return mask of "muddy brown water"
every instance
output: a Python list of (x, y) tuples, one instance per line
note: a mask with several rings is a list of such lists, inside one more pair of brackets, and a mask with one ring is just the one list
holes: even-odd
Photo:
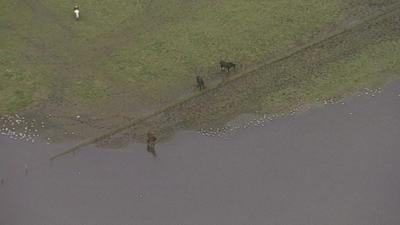
[[(97, 149), (91, 145), (74, 156), (68, 156), (50, 164), (47, 159), (72, 143), (54, 145), (21, 143), (0, 135), (0, 175), (5, 181), (0, 188), (0, 225), (82, 224), (89, 225), (130, 224), (153, 225), (205, 225), (279, 224), (292, 225), (307, 224), (364, 225), (371, 224), (400, 225), (400, 111), (400, 81), (387, 85), (382, 93), (374, 97), (368, 95), (350, 97), (341, 103), (317, 107), (303, 113), (281, 118), (265, 123), (263, 127), (253, 127), (235, 130), (223, 138), (207, 137), (191, 131), (182, 131), (168, 142), (157, 145), (158, 156), (154, 159), (141, 144), (132, 144), (119, 150)], [(25, 163), (28, 167), (28, 175), (24, 172)]]

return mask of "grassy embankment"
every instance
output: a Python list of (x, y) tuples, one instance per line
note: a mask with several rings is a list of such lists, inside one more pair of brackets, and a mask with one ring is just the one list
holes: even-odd
[[(1, 2), (0, 47), (0, 115), (22, 111), (40, 105), (46, 110), (67, 116), (81, 114), (94, 115), (101, 112), (109, 115), (123, 113), (136, 116), (159, 109), (194, 93), (194, 78), (196, 74), (206, 75), (207, 81), (216, 83), (217, 62), (221, 59), (231, 60), (249, 66), (261, 58), (309, 42), (315, 33), (343, 19), (348, 10), (344, 9), (347, 3), (360, 3), (356, 0), (323, 2), (315, 0), (293, 1), (289, 0), (255, 1), (234, 0), (190, 2), (179, 0), (156, 0), (149, 2), (119, 0), (107, 1), (87, 0), (81, 3), (82, 21), (74, 21), (71, 10), (73, 3), (68, 0), (41, 0), (35, 1), (22, 0)], [(313, 71), (288, 71), (277, 76), (267, 71), (261, 76), (258, 88), (266, 91), (253, 90), (249, 87), (245, 98), (237, 97), (244, 104), (237, 112), (249, 111), (274, 112), (288, 109), (297, 104), (312, 103), (315, 99), (339, 96), (365, 86), (373, 86), (381, 83), (389, 77), (381, 74), (396, 74), (400, 68), (397, 60), (400, 55), (399, 40), (395, 33), (389, 40), (366, 42), (364, 47), (348, 52), (331, 46), (315, 57), (341, 51), (341, 58), (330, 59), (326, 62), (301, 60), (294, 61), (287, 68), (300, 68), (299, 61)], [(362, 43), (363, 38), (359, 37), (354, 41)], [(321, 63), (314, 68), (314, 62)], [(378, 0), (383, 3), (392, 1)]]

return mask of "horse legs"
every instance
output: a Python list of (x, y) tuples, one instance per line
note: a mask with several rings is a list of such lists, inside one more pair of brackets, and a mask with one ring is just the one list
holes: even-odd
[(147, 144), (147, 151), (153, 155), (154, 156), (156, 156), (155, 147), (155, 143), (153, 142), (151, 142)]
[(205, 87), (203, 78), (199, 76), (197, 76), (196, 79), (197, 83), (197, 87), (198, 87), (200, 91), (204, 89)]
[(200, 90), (204, 90), (205, 88), (205, 84), (203, 79), (201, 79), (200, 82)]

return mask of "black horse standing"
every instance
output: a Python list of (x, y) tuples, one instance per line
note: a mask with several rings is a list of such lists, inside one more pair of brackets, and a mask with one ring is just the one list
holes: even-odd
[(226, 69), (229, 73), (230, 69), (234, 68), (232, 69), (236, 69), (236, 64), (232, 63), (233, 62), (220, 61), (220, 68), (221, 70), (225, 70)]
[(204, 89), (205, 89), (205, 84), (203, 78), (200, 76), (196, 76), (196, 79), (197, 85), (200, 91)]

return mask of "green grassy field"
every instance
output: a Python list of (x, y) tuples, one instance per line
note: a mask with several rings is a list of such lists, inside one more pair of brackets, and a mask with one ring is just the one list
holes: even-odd
[[(200, 72), (216, 70), (216, 63), (222, 59), (248, 64), (272, 52), (295, 45), (298, 41), (307, 40), (314, 31), (338, 19), (340, 15), (335, 1), (325, 2), (314, 0), (290, 1), (292, 0), (254, 1), (233, 0), (192, 2), (180, 0), (132, 1), (120, 0), (104, 1), (86, 0), (80, 3), (82, 20), (76, 23), (72, 14), (73, 0), (40, 0), (34, 1), (20, 0), (18, 1), (1, 1), (1, 19), (0, 98), (0, 114), (16, 112), (30, 106), (40, 104), (55, 96), (57, 101), (67, 100), (74, 103), (75, 109), (64, 109), (71, 111), (89, 110), (93, 105), (104, 106), (115, 100), (113, 96), (124, 91), (124, 98), (143, 98), (146, 103), (143, 107), (165, 101), (173, 101), (193, 85), (193, 77)], [(133, 106), (139, 105), (141, 101), (137, 101)]]
[[(157, 110), (196, 93), (194, 78), (197, 74), (205, 76), (207, 84), (220, 83), (221, 77), (217, 64), (221, 59), (235, 62), (246, 67), (275, 54), (307, 43), (320, 34), (337, 28), (349, 18), (356, 18), (392, 4), (394, 0), (338, 0), (332, 1), (304, 0), (225, 0), (213, 1), (155, 0), (149, 1), (131, 0), (87, 0), (80, 2), (81, 20), (76, 22), (72, 14), (73, 0), (7, 0), (0, 2), (0, 115), (26, 111), (50, 113), (68, 117), (78, 114), (92, 116), (125, 114), (133, 119)], [(284, 74), (274, 82), (270, 82), (274, 77), (266, 71), (262, 79), (269, 91), (261, 96), (256, 90), (251, 94), (256, 101), (246, 101), (247, 110), (256, 109), (270, 112), (289, 108), (296, 103), (311, 103), (317, 98), (326, 98), (348, 93), (361, 87), (382, 83), (387, 77), (382, 72), (395, 72), (399, 70), (396, 60), (400, 55), (398, 38), (394, 36), (391, 40), (380, 43), (366, 42), (365, 48), (360, 48), (328, 63), (318, 66), (318, 75), (308, 76), (305, 72)], [(333, 54), (337, 51), (333, 46), (320, 55)], [(294, 69), (300, 62), (293, 61)], [(287, 85), (279, 84), (287, 79)], [(293, 85), (289, 82), (301, 81)], [(313, 64), (306, 61), (304, 65)]]

